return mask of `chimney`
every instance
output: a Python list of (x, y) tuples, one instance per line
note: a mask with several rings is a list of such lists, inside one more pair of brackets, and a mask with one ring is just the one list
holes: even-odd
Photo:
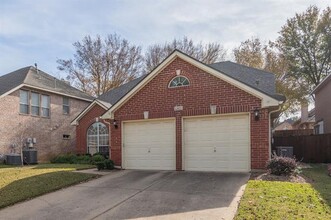
[(304, 103), (301, 103), (301, 123), (306, 122), (308, 118), (308, 104), (306, 102), (302, 102)]

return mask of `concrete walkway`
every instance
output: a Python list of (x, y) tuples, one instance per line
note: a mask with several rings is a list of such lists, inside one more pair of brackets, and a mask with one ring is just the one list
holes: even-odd
[(59, 219), (63, 220), (68, 219), (74, 220), (75, 219), (233, 219), (237, 209), (238, 202), (242, 195), (245, 185), (249, 178), (249, 173), (241, 174), (197, 172), (155, 171), (133, 171), (128, 170), (113, 172), (98, 179), (61, 190), (0, 210), (0, 219), (44, 219)]

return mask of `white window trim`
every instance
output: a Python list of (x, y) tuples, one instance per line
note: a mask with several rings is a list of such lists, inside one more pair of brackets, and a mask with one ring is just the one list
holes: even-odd
[[(191, 84), (189, 79), (185, 76), (181, 75), (179, 75), (174, 77), (170, 80), (170, 81), (168, 85), (168, 88), (172, 89), (177, 88), (190, 86), (190, 84)], [(184, 78), (188, 81), (188, 85), (175, 86), (171, 87), (171, 83), (177, 78), (181, 78), (179, 77)]]
[[(70, 106), (70, 98), (66, 96), (63, 96), (62, 101), (62, 113), (65, 115), (70, 115), (70, 109), (71, 111)], [(64, 107), (68, 107), (68, 113), (65, 113), (64, 111)], [(68, 104), (64, 104), (64, 99), (67, 98), (68, 100)]]
[[(109, 149), (110, 144), (109, 139), (109, 128), (104, 124), (100, 122), (96, 122), (92, 124), (88, 127), (87, 132), (87, 137), (86, 135), (87, 141), (87, 153), (90, 153), (89, 141), (89, 137), (96, 137), (97, 141), (97, 152), (100, 152), (100, 147), (108, 147), (108, 151)], [(90, 127), (94, 125), (95, 124), (97, 124), (97, 134), (90, 135), (88, 134)], [(98, 123), (99, 125), (99, 123), (103, 124), (107, 129), (107, 134), (100, 134)], [(100, 145), (100, 139), (101, 135), (103, 137), (107, 136), (108, 138), (108, 145)]]

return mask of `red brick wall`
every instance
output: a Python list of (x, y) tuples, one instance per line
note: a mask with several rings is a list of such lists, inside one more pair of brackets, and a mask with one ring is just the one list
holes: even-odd
[[(77, 125), (76, 128), (76, 138), (77, 136), (76, 145), (76, 152), (80, 154), (84, 154), (87, 153), (87, 130), (90, 126), (91, 125), (96, 122), (97, 118), (98, 118), (107, 110), (105, 110), (101, 107), (98, 105), (94, 105), (79, 121), (78, 127)], [(98, 121), (103, 122), (103, 119)], [(108, 127), (107, 123), (105, 125)]]
[[(210, 104), (217, 105), (217, 114), (228, 113), (251, 112), (257, 107), (261, 107), (261, 100), (238, 88), (209, 74), (194, 66), (178, 58), (177, 58), (164, 69), (153, 79), (118, 109), (114, 115), (116, 120), (120, 122), (127, 120), (143, 119), (143, 111), (149, 111), (149, 118), (157, 118), (176, 117), (176, 170), (182, 170), (182, 136), (181, 126), (183, 116), (201, 115), (210, 115)], [(260, 121), (255, 121), (252, 115), (251, 120), (251, 156), (252, 154), (251, 169), (257, 169), (264, 168), (269, 155), (268, 132), (269, 131), (268, 110), (263, 109)], [(121, 122), (118, 129), (111, 128), (111, 155), (116, 165), (121, 165)], [(190, 86), (177, 88), (168, 88), (168, 84), (176, 75), (176, 69), (181, 69), (181, 75), (186, 76), (190, 81)], [(183, 111), (174, 112), (174, 108), (177, 104), (183, 106)]]

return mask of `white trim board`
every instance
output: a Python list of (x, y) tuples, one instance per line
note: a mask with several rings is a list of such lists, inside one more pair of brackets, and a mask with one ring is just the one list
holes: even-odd
[(104, 114), (102, 116), (103, 119), (114, 119), (114, 111), (120, 107), (135, 94), (148, 83), (170, 63), (177, 58), (179, 58), (189, 63), (210, 74), (230, 84), (235, 86), (240, 89), (260, 99), (261, 99), (261, 107), (264, 108), (272, 106), (277, 106), (282, 103), (274, 98), (259, 91), (251, 87), (220, 72), (192, 58), (187, 55), (180, 52), (176, 50), (149, 74), (129, 92), (123, 97)]
[(78, 121), (90, 110), (96, 105), (98, 105), (104, 109), (105, 110), (109, 109), (111, 106), (112, 105), (108, 103), (100, 100), (95, 99), (95, 100), (91, 103), (76, 117), (70, 124), (74, 126), (76, 126), (80, 123)]
[(22, 88), (23, 87), (25, 87), (39, 90), (44, 91), (55, 94), (62, 95), (68, 97), (73, 98), (90, 102), (92, 102), (92, 99), (87, 99), (71, 95), (64, 93), (58, 92), (56, 91), (43, 88), (26, 84), (23, 83), (16, 87), (8, 91), (0, 96), (0, 98), (4, 97), (9, 94), (10, 94), (15, 91)]

